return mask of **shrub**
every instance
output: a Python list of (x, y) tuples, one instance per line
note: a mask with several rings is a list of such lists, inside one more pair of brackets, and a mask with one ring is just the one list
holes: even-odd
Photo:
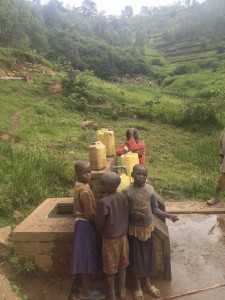
[(20, 273), (27, 274), (36, 274), (36, 270), (35, 266), (33, 262), (29, 260), (24, 258), (20, 258), (14, 254), (11, 254), (8, 258), (8, 259), (10, 263), (13, 268), (14, 273), (17, 275), (22, 274)]
[(160, 59), (158, 58), (154, 58), (156, 59), (151, 60), (151, 64), (153, 65), (160, 66), (164, 66), (164, 62)]
[(189, 70), (188, 66), (184, 65), (183, 65), (176, 67), (174, 71), (172, 72), (176, 75), (180, 75), (187, 74)]
[(218, 111), (217, 108), (216, 104), (213, 100), (203, 99), (194, 99), (196, 100), (191, 100), (187, 101), (184, 109), (182, 113), (181, 121), (182, 125), (208, 125), (206, 124), (218, 125), (219, 123), (217, 116)]

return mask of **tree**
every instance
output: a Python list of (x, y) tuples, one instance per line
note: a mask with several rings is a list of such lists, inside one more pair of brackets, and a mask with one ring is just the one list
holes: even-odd
[(81, 6), (78, 11), (83, 14), (87, 16), (96, 16), (98, 12), (97, 10), (96, 3), (94, 1), (90, 0), (85, 0), (82, 2), (82, 6)]
[(126, 5), (124, 10), (122, 12), (122, 16), (127, 18), (130, 19), (133, 15), (133, 9), (130, 5)]
[(147, 16), (151, 14), (151, 12), (149, 8), (150, 7), (144, 6), (142, 6), (141, 9), (140, 14), (144, 16)]

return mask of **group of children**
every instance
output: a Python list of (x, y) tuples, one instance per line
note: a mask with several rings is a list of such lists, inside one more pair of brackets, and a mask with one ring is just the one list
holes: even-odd
[[(152, 234), (154, 229), (154, 225), (152, 221), (152, 214), (161, 217), (167, 218), (174, 222), (178, 220), (176, 215), (169, 214), (159, 209), (154, 193), (153, 187), (146, 182), (147, 176), (147, 170), (145, 166), (141, 164), (134, 165), (132, 175), (134, 182), (128, 186), (121, 192), (116, 192), (121, 180), (119, 175), (113, 172), (109, 172), (103, 175), (100, 179), (100, 190), (102, 197), (97, 203), (88, 184), (91, 178), (91, 171), (89, 162), (79, 161), (75, 165), (75, 171), (77, 178), (75, 185), (74, 207), (75, 211), (75, 218), (72, 269), (72, 274), (80, 274), (81, 278), (81, 288), (79, 298), (82, 300), (92, 299), (92, 291), (91, 284), (92, 276), (98, 275), (101, 270), (106, 274), (108, 289), (108, 296), (110, 300), (118, 298), (123, 299), (126, 294), (125, 282), (126, 278), (126, 269), (129, 265), (130, 271), (133, 281), (133, 291), (135, 300), (144, 300), (143, 291), (148, 293), (157, 298), (160, 297), (160, 292), (155, 286), (151, 284), (150, 277), (156, 273), (156, 256)], [(118, 295), (115, 290), (115, 276), (118, 275)], [(106, 297), (99, 292), (98, 299), (102, 299)]]

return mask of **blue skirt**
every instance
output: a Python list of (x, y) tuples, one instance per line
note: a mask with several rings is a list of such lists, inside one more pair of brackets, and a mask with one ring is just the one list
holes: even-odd
[(100, 272), (101, 268), (101, 256), (99, 239), (95, 228), (93, 223), (89, 221), (78, 220), (75, 224), (74, 231), (73, 252), (72, 263), (71, 274), (85, 274), (96, 275)]

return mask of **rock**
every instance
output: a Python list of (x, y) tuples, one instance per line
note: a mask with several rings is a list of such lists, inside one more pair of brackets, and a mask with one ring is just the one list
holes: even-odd
[(60, 124), (64, 125), (68, 125), (69, 121), (67, 118), (63, 117), (62, 119), (61, 117)]
[(56, 94), (60, 92), (62, 89), (62, 85), (59, 81), (58, 83), (56, 83), (52, 86), (51, 87), (51, 92), (52, 94)]
[(173, 197), (173, 198), (178, 196), (178, 193), (168, 190), (164, 189), (163, 188), (161, 192), (165, 195), (168, 196)]
[(8, 243), (9, 237), (11, 233), (11, 226), (6, 226), (8, 227), (0, 228), (0, 257), (7, 257), (5, 256), (9, 255), (10, 251), (9, 247), (7, 243)]
[(13, 216), (13, 218), (17, 219), (21, 217), (22, 217), (22, 213), (19, 211), (14, 211)]
[(10, 285), (8, 279), (4, 276), (6, 275), (0, 274), (0, 300), (21, 300), (21, 298), (15, 295), (15, 294)]
[(86, 120), (82, 122), (81, 125), (82, 127), (87, 128), (91, 128), (96, 129), (97, 127), (97, 123), (93, 122), (95, 121)]
[(69, 137), (68, 140), (72, 142), (77, 142), (78, 140), (78, 138), (74, 137)]
[(24, 81), (28, 83), (33, 83), (33, 78), (29, 77), (31, 76), (25, 75), (24, 76)]

